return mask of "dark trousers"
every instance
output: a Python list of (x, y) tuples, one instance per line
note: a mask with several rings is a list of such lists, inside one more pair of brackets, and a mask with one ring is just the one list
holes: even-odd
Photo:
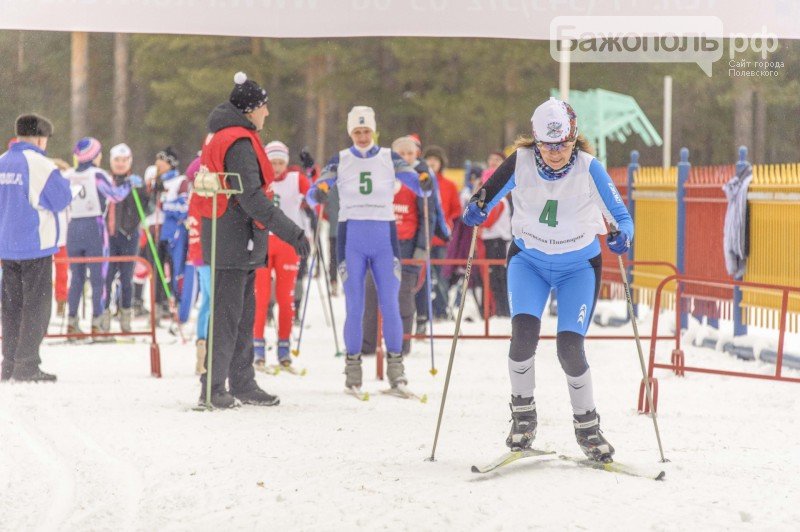
[(52, 256), (37, 259), (16, 261), (3, 259), (2, 304), (2, 356), (2, 379), (29, 376), (37, 371), (41, 362), (39, 354), (40, 345), (46, 333), (51, 313), (52, 299)]
[[(156, 302), (160, 304), (166, 302), (166, 294), (152, 254), (149, 242), (143, 249), (141, 255), (151, 264), (153, 271), (153, 281), (155, 284), (155, 290)], [(149, 230), (154, 239), (156, 245), (156, 249), (168, 284), (172, 277), (169, 267), (171, 260), (169, 252), (169, 241), (159, 241), (155, 240), (157, 233), (152, 226)]]
[[(495, 309), (494, 315), (501, 317), (510, 317), (510, 312), (507, 291), (507, 270), (505, 266), (490, 266), (489, 271), (489, 281), (491, 293), (495, 302)], [(487, 259), (506, 259), (508, 246), (508, 242), (501, 238), (483, 240)]]
[[(443, 319), (448, 317), (448, 299), (449, 285), (447, 280), (443, 278), (442, 271), (442, 266), (436, 265), (431, 266), (432, 285), (431, 292), (434, 319)], [(416, 301), (417, 321), (427, 321), (428, 317), (427, 288), (427, 278), (425, 283), (416, 295)], [(447, 246), (433, 246), (431, 249), (431, 259), (442, 259), (446, 258)]]
[[(120, 284), (120, 297), (118, 307), (126, 309), (131, 307), (132, 297), (132, 281), (135, 264), (134, 262), (109, 262), (106, 278), (106, 296), (105, 306), (108, 308), (112, 295), (112, 285), (117, 274), (119, 274)], [(129, 256), (137, 256), (138, 240), (137, 235), (129, 237), (118, 231), (117, 233), (109, 238), (109, 245), (110, 257)]]
[[(255, 306), (255, 272), (251, 270), (217, 270), (215, 279), (214, 312), (212, 378), (212, 390), (223, 390), (228, 379), (231, 393), (244, 393), (256, 387), (254, 368), (253, 333)], [(201, 382), (205, 391), (206, 374), (202, 374)]]
[(338, 274), (337, 247), (337, 237), (329, 237), (329, 262), (328, 266), (329, 270), (329, 279), (332, 284), (336, 284), (338, 281), (337, 272)]
[[(92, 307), (93, 317), (99, 317), (105, 308), (104, 299), (108, 295), (104, 294), (105, 284), (105, 273), (107, 269), (107, 263), (71, 263), (70, 268), (71, 275), (68, 295), (69, 307), (69, 316), (73, 318), (77, 316), (79, 308), (79, 304), (83, 294), (86, 277), (88, 270), (92, 293)], [(69, 258), (94, 257), (104, 257), (106, 232), (104, 222), (101, 217), (91, 217), (74, 219), (70, 221), (67, 233), (67, 250)]]

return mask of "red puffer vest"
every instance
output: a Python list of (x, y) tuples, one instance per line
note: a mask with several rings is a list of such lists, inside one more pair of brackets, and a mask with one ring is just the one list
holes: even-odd
[[(262, 188), (266, 196), (269, 185), (274, 179), (272, 167), (261, 144), (261, 140), (255, 130), (235, 126), (222, 129), (214, 133), (209, 133), (201, 153), (201, 165), (205, 167), (211, 172), (225, 172), (224, 158), (229, 148), (237, 141), (244, 138), (251, 141), (260, 168)], [(212, 218), (212, 197), (198, 198), (198, 211), (202, 217)], [(217, 206), (217, 218), (221, 217), (227, 210), (229, 198), (224, 195), (215, 195)], [(230, 188), (230, 184), (223, 180), (221, 184), (223, 188)], [(265, 228), (260, 222), (254, 221), (255, 226), (261, 229)], [(236, 201), (234, 196), (231, 201)]]

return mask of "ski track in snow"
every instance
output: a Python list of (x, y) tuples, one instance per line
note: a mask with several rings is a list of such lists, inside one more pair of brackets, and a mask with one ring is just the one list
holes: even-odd
[[(800, 438), (800, 389), (796, 385), (693, 374), (683, 378), (659, 371), (659, 421), (668, 464), (660, 464), (651, 420), (634, 412), (641, 374), (633, 341), (586, 342), (603, 429), (617, 451), (617, 459), (631, 465), (668, 471), (665, 483), (581, 468), (559, 460), (517, 462), (488, 475), (471, 474), (470, 465), (486, 463), (503, 452), (508, 425), (507, 341), (464, 341), (459, 344), (435, 461), (428, 463), (451, 342), (436, 342), (439, 376), (430, 377), (428, 342), (417, 342), (406, 367), (412, 391), (429, 394), (428, 404), (378, 394), (387, 385), (374, 379), (374, 359), (364, 360), (365, 388), (372, 397), (363, 403), (343, 393), (343, 359), (335, 358), (330, 330), (325, 327), (320, 305), (310, 304), (310, 328), (304, 332), (303, 354), (294, 363), (309, 370), (307, 377), (256, 375), (260, 384), (283, 399), (279, 408), (245, 406), (234, 411), (192, 412), (199, 393), (191, 344), (162, 346), (163, 380), (149, 378), (147, 345), (48, 346), (43, 349), (44, 368), (60, 375), (56, 385), (0, 385), (0, 489), (0, 530), (371, 530), (494, 530), (565, 529), (620, 530), (752, 529), (793, 530), (800, 519), (797, 442)], [(566, 384), (551, 341), (541, 341), (536, 356), (536, 394), (540, 422), (535, 446), (577, 457)], [(709, 349), (686, 347), (687, 363), (768, 373), (770, 365), (743, 362)], [(667, 341), (659, 345), (659, 359), (667, 359), (671, 348)], [(554, 332), (555, 321), (546, 317), (542, 334)], [(481, 322), (464, 323), (465, 333), (482, 329)], [(497, 320), (493, 330), (509, 329), (508, 320)], [(344, 300), (335, 299), (340, 324)], [(436, 324), (437, 334), (453, 325)], [(629, 335), (627, 328), (609, 330)]]

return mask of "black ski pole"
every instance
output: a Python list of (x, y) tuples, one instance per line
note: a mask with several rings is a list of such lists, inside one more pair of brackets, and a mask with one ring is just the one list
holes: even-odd
[[(465, 275), (462, 287), (462, 295), (456, 321), (454, 334), (452, 340), (450, 354), (439, 412), (432, 450), (429, 460), (434, 461), (437, 444), (451, 375), (455, 352), (460, 331), (460, 327), (466, 299), (465, 295), (467, 291), (475, 251), (478, 232), (478, 225), (473, 228), (469, 252), (467, 259)], [(486, 193), (485, 189), (481, 189), (479, 193), (478, 207), (482, 209), (484, 205)]]
[[(657, 419), (657, 415), (656, 410), (653, 404), (652, 389), (648, 378), (637, 324), (633, 306), (629, 282), (625, 270), (622, 255), (617, 255), (620, 272), (622, 278), (628, 307), (628, 311), (630, 315), (642, 373), (646, 391), (647, 402), (653, 423), (662, 463), (668, 461), (664, 455)], [(614, 237), (619, 233), (612, 224), (611, 236)], [(681, 325), (677, 324), (678, 328)]]

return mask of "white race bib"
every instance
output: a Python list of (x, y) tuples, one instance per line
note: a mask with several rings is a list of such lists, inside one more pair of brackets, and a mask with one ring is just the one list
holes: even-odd
[(512, 231), (515, 238), (522, 239), (526, 248), (538, 250), (548, 254), (559, 254), (581, 249), (591, 244), (598, 234), (606, 234), (606, 229), (598, 202), (602, 202), (589, 171), (589, 166), (594, 157), (581, 151), (578, 155), (573, 168), (563, 178), (553, 181), (544, 179), (538, 174), (533, 148), (519, 148), (517, 152), (515, 175), (516, 185), (512, 192), (514, 211), (512, 219)]
[(340, 200), (339, 221), (354, 220), (366, 220), (391, 221), (395, 219), (393, 209), (395, 177), (395, 172), (390, 150), (382, 147), (374, 157), (365, 159), (355, 156), (349, 149), (341, 151), (339, 155), (340, 159), (338, 170), (337, 184)]

